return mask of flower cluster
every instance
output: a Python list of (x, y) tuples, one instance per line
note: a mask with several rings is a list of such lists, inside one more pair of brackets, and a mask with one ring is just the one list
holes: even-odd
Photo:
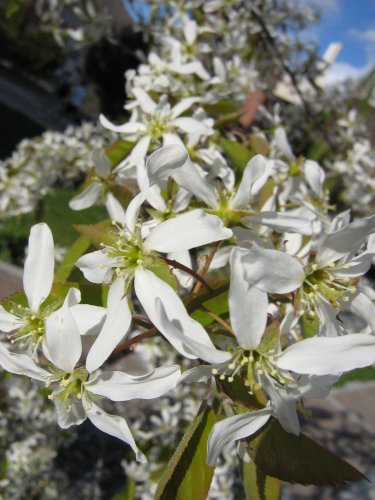
[[(375, 252), (375, 214), (353, 219), (349, 210), (337, 213), (331, 203), (327, 170), (313, 157), (297, 153), (289, 141), (281, 114), (262, 108), (263, 120), (273, 121), (272, 133), (261, 128), (262, 118), (250, 131), (237, 123), (243, 112), (222, 112), (222, 97), (241, 103), (250, 91), (268, 87), (260, 80), (267, 66), (254, 67), (256, 61), (240, 51), (244, 45), (265, 35), (273, 39), (272, 14), (260, 9), (273, 2), (255, 2), (250, 10), (244, 2), (190, 2), (170, 2), (171, 15), (154, 24), (155, 47), (139, 70), (127, 74), (127, 122), (116, 125), (101, 115), (100, 124), (116, 137), (116, 144), (129, 150), (120, 160), (112, 148), (94, 144), (91, 167), (81, 190), (70, 202), (71, 209), (82, 210), (98, 202), (106, 206), (110, 220), (78, 228), (88, 243), (68, 251), (54, 279), (54, 244), (51, 232), (44, 222), (32, 227), (24, 273), (24, 293), (6, 300), (0, 308), (0, 330), (4, 333), (0, 348), (0, 367), (11, 373), (27, 376), (43, 383), (55, 407), (58, 424), (64, 429), (88, 420), (100, 430), (124, 441), (131, 447), (138, 462), (147, 463), (138, 443), (146, 450), (148, 437), (158, 437), (166, 449), (173, 447), (167, 429), (185, 424), (196, 410), (197, 401), (212, 402), (216, 417), (207, 441), (207, 464), (214, 466), (223, 454), (232, 456), (226, 445), (239, 441), (238, 454), (247, 462), (252, 452), (246, 439), (276, 421), (287, 433), (299, 436), (304, 397), (325, 397), (343, 372), (372, 365), (375, 361), (375, 311), (373, 290), (362, 279), (369, 269)], [(158, 414), (140, 418), (134, 428), (135, 439), (124, 416), (106, 413), (106, 399), (116, 403), (138, 400), (152, 400), (167, 395), (169, 399), (158, 402)], [(123, 464), (128, 475), (134, 479), (145, 498), (145, 479), (158, 474), (162, 454), (151, 447), (152, 467), (143, 476), (132, 462)], [(120, 354), (134, 348), (138, 356), (135, 371), (126, 355), (119, 369), (113, 367)], [(221, 475), (214, 482), (212, 497), (216, 499), (215, 484), (230, 488)], [(289, 47), (284, 40), (279, 57)], [(31, 163), (30, 172), (43, 173)], [(153, 12), (160, 2), (150, 2)]]

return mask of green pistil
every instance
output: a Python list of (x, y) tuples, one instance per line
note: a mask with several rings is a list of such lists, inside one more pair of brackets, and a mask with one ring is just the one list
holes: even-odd
[[(52, 392), (48, 397), (52, 400), (56, 399), (60, 402), (64, 409), (69, 413), (71, 410), (72, 405), (77, 399), (80, 400), (82, 399), (82, 395), (84, 383), (86, 382), (88, 377), (88, 373), (85, 367), (80, 367), (75, 369), (72, 373), (66, 373), (61, 377), (59, 387)], [(48, 386), (49, 382), (45, 385)]]
[(219, 188), (218, 187), (219, 195), (219, 208), (212, 210), (208, 210), (208, 212), (213, 214), (220, 218), (223, 222), (226, 227), (235, 226), (238, 224), (244, 213), (243, 211), (238, 211), (231, 208), (230, 203), (233, 194)]

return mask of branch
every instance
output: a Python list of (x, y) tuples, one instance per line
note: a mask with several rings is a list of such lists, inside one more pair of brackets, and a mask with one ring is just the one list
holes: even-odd
[(203, 277), (191, 269), (179, 262), (175, 260), (169, 259), (165, 257), (163, 257), (163, 259), (167, 264), (188, 274), (195, 278), (195, 279), (203, 285), (204, 285), (207, 290), (211, 291), (213, 290), (212, 288)]

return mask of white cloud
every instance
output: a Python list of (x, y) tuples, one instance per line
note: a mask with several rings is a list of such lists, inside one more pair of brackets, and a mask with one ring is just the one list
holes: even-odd
[(333, 64), (328, 68), (324, 74), (323, 79), (323, 86), (331, 86), (345, 81), (349, 79), (353, 80), (357, 80), (362, 77), (366, 75), (372, 68), (372, 64), (367, 64), (362, 67), (355, 67), (348, 63), (342, 62), (338, 62)]
[(354, 28), (349, 31), (350, 35), (358, 39), (366, 42), (371, 44), (375, 44), (375, 29), (370, 29), (362, 32)]

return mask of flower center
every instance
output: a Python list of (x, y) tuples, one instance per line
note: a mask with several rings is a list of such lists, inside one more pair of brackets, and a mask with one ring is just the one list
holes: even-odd
[[(48, 398), (52, 400), (56, 399), (60, 402), (62, 406), (68, 413), (71, 411), (72, 405), (77, 399), (82, 400), (82, 393), (84, 388), (84, 384), (87, 380), (89, 374), (85, 367), (80, 367), (75, 369), (72, 373), (65, 373), (61, 374), (60, 383), (56, 389), (49, 394)], [(46, 384), (47, 388), (51, 382), (47, 382)]]
[(160, 112), (155, 112), (149, 119), (146, 124), (147, 126), (147, 135), (150, 135), (153, 141), (156, 141), (162, 138), (164, 134), (171, 130), (170, 122), (171, 118), (169, 114), (164, 114)]
[(317, 315), (317, 301), (322, 298), (329, 302), (335, 308), (341, 307), (338, 301), (346, 302), (350, 300), (348, 294), (356, 292), (356, 288), (350, 278), (343, 278), (335, 276), (334, 271), (335, 265), (333, 262), (329, 267), (319, 268), (317, 264), (312, 264), (305, 269), (306, 275), (304, 282), (299, 292), (300, 302), (302, 304), (301, 315), (306, 314), (306, 318), (313, 321)]

